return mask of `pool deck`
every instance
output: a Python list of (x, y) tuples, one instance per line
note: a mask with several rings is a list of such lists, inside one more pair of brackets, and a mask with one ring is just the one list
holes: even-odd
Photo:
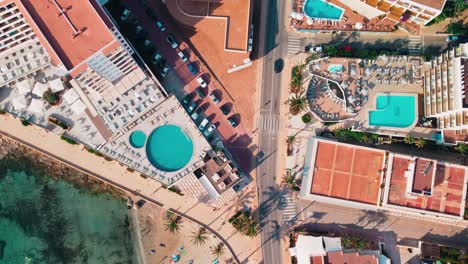
[[(391, 92), (390, 93), (386, 92), (378, 92), (373, 96), (373, 100), (369, 101), (367, 107), (367, 112), (369, 116), (371, 111), (378, 111), (376, 105), (377, 97), (380, 96), (413, 96), (415, 100), (415, 115), (413, 123), (409, 126), (404, 128), (394, 127), (388, 127), (392, 130), (400, 132), (409, 132), (415, 127), (418, 122), (419, 113), (418, 110), (418, 106), (419, 102), (417, 93), (403, 93), (399, 92), (395, 93)], [(377, 130), (382, 126), (376, 126), (369, 124), (369, 119), (366, 119), (364, 125), (366, 127), (371, 130), (373, 129)]]
[[(173, 184), (199, 167), (203, 165), (203, 159), (208, 151), (213, 150), (189, 116), (174, 96), (170, 96), (167, 100), (160, 104), (149, 110), (155, 112), (146, 118), (142, 117), (129, 125), (130, 129), (117, 135), (99, 149), (102, 152), (136, 170), (141, 171), (150, 176), (168, 185)], [(167, 172), (156, 169), (147, 158), (145, 147), (137, 149), (132, 147), (129, 140), (130, 135), (135, 131), (139, 130), (145, 133), (148, 137), (154, 129), (167, 124), (177, 125), (183, 129), (191, 139), (194, 145), (192, 158), (184, 167), (179, 170), (171, 172)]]
[[(355, 12), (349, 7), (345, 5), (338, 0), (328, 0), (327, 2), (336, 6), (344, 10), (342, 17), (339, 21), (333, 21), (325, 19), (314, 19), (314, 21), (311, 25), (307, 24), (307, 15), (301, 20), (290, 18), (290, 27), (299, 31), (352, 31), (375, 32), (392, 32), (396, 23), (395, 21), (385, 18), (381, 20), (375, 18), (369, 21), (365, 19), (365, 17)], [(303, 8), (306, 0), (292, 0), (292, 11), (297, 12), (303, 12)], [(356, 23), (361, 23), (363, 26), (360, 30), (355, 27)]]
[[(324, 58), (310, 62), (308, 66), (308, 70), (304, 74), (304, 79), (303, 88), (307, 91), (312, 76), (316, 75), (326, 79), (332, 80), (339, 84), (346, 95), (346, 112), (352, 119), (341, 118), (334, 120), (325, 120), (328, 121), (342, 121), (344, 127), (351, 127), (356, 130), (372, 132), (389, 135), (404, 136), (410, 132), (413, 136), (417, 137), (430, 138), (433, 133), (433, 129), (414, 126), (410, 129), (401, 129), (389, 127), (377, 127), (369, 126), (368, 119), (368, 114), (369, 110), (375, 110), (376, 96), (387, 93), (396, 94), (412, 94), (418, 97), (418, 103), (423, 95), (422, 79), (420, 77), (420, 70), (427, 65), (421, 65), (420, 57), (400, 56), (391, 57), (387, 56), (385, 57), (379, 57), (375, 60), (369, 60), (363, 59), (361, 64), (359, 59), (349, 58)], [(325, 113), (335, 113), (337, 109), (343, 109), (332, 98), (316, 96), (317, 102)], [(344, 66), (343, 72), (332, 73), (328, 71), (328, 67), (334, 64), (339, 64)], [(418, 104), (417, 113), (423, 113), (422, 105)], [(308, 96), (310, 102), (310, 96)]]

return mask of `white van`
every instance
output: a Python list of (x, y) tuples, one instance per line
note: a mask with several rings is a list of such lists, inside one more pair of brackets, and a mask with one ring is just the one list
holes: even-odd
[(198, 127), (200, 131), (204, 130), (204, 129), (208, 123), (209, 122), (208, 119), (204, 118)]

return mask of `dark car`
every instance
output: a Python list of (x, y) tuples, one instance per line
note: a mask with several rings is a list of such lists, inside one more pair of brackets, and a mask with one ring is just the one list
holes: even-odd
[(191, 75), (195, 75), (199, 72), (198, 71), (192, 63), (191, 63), (187, 64), (187, 66), (188, 70), (193, 74)]
[(223, 105), (220, 108), (221, 112), (225, 115), (228, 115), (230, 113), (230, 109), (231, 110), (229, 105), (228, 104), (230, 103), (227, 103)]
[(203, 99), (204, 98), (206, 97), (206, 94), (199, 86), (195, 91), (198, 96)]
[(188, 105), (191, 101), (193, 97), (193, 94), (189, 94), (187, 95), (183, 98), (182, 103), (184, 106)]
[(280, 58), (281, 59), (277, 59), (274, 64), (274, 70), (276, 73), (280, 73), (283, 70), (284, 66), (284, 60)]
[(232, 127), (234, 128), (238, 126), (238, 123), (235, 117), (235, 115), (234, 115), (230, 117), (229, 116), (228, 120)]

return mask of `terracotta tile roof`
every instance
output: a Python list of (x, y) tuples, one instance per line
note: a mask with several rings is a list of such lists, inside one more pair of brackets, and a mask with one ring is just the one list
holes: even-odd
[(342, 263), (363, 264), (378, 264), (379, 262), (378, 258), (376, 256), (372, 255), (361, 255), (358, 253), (345, 253), (341, 251), (337, 251), (339, 252), (329, 252), (325, 263), (334, 264)]
[(413, 2), (430, 7), (435, 9), (442, 10), (445, 4), (446, 0), (412, 0)]

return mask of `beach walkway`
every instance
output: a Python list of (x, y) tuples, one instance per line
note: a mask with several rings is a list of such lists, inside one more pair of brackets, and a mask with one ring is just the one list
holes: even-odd
[(229, 217), (242, 207), (252, 203), (252, 190), (246, 188), (238, 200), (215, 211), (210, 207), (196, 199), (171, 192), (166, 189), (158, 182), (152, 179), (140, 177), (139, 173), (127, 171), (127, 167), (121, 165), (115, 161), (107, 161), (103, 158), (90, 153), (81, 145), (72, 145), (60, 139), (58, 135), (38, 127), (32, 126), (24, 127), (20, 120), (7, 114), (0, 116), (0, 134), (11, 136), (18, 141), (85, 172), (141, 197), (162, 207), (167, 210), (172, 210), (186, 218), (202, 225), (220, 238), (232, 252), (236, 260), (242, 263), (261, 263), (260, 237), (248, 238), (238, 233), (228, 222)]

